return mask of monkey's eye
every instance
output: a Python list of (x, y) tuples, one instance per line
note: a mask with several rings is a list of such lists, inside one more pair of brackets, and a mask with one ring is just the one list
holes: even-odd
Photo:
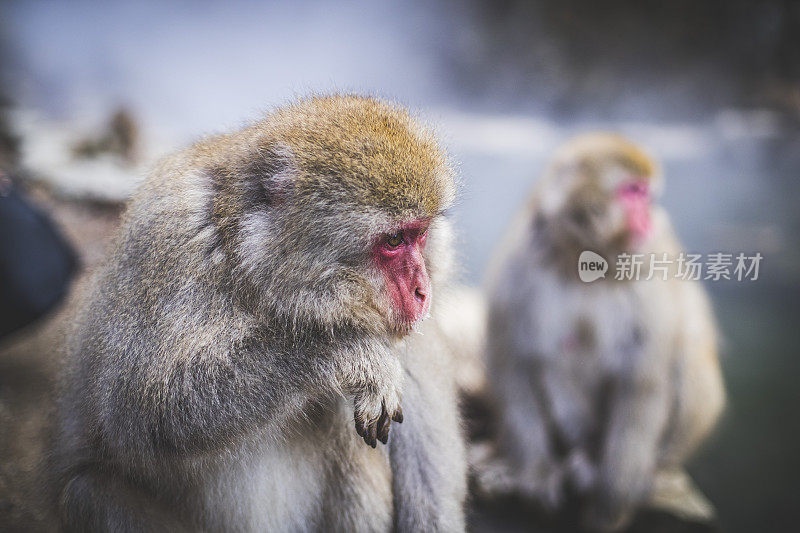
[(581, 208), (572, 210), (571, 217), (574, 222), (580, 226), (584, 226), (588, 225), (589, 221), (589, 215), (588, 208)]
[(638, 180), (629, 182), (623, 185), (620, 189), (621, 194), (628, 196), (647, 196), (648, 192), (647, 184)]
[(395, 248), (399, 246), (404, 242), (402, 234), (398, 232), (388, 236), (386, 242), (389, 247)]
[(595, 204), (591, 204), (593, 205), (588, 206), (588, 213), (593, 217), (599, 217), (603, 215), (604, 211), (602, 206)]

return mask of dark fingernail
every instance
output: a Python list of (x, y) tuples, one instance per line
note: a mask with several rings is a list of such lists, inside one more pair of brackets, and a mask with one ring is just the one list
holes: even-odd
[(398, 407), (394, 414), (392, 418), (395, 422), (400, 423), (402, 423), (404, 419), (402, 408), (398, 406)]
[(389, 431), (391, 423), (391, 419), (386, 415), (382, 415), (379, 423), (378, 432), (378, 437), (385, 445), (388, 438)]

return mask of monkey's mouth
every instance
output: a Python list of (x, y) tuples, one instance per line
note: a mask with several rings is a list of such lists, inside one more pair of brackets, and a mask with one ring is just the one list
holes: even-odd
[(393, 336), (401, 338), (415, 332), (421, 333), (420, 329), (424, 321), (431, 317), (430, 307), (424, 313), (413, 319), (401, 318), (393, 320), (390, 330)]

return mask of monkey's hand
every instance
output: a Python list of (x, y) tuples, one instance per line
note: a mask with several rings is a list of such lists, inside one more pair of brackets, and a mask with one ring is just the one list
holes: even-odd
[[(543, 462), (535, 467), (512, 468), (504, 459), (498, 457), (472, 463), (477, 465), (476, 472), (476, 480), (477, 490), (487, 496), (493, 497), (514, 496), (523, 498), (538, 503), (545, 512), (550, 513), (555, 512), (560, 506), (563, 500), (562, 483), (563, 471), (557, 464)], [(471, 461), (475, 459), (476, 455), (472, 454)]]
[(377, 365), (352, 387), (352, 392), (354, 404), (354, 416), (356, 431), (364, 440), (367, 444), (375, 448), (377, 441), (387, 444), (390, 426), (392, 421), (400, 423), (404, 420), (400, 403), (400, 398), (402, 378), (402, 366), (395, 356), (388, 356), (381, 364)]
[(558, 465), (544, 463), (536, 466), (525, 468), (517, 474), (516, 493), (522, 497), (537, 502), (546, 513), (553, 513), (563, 504), (563, 469)]

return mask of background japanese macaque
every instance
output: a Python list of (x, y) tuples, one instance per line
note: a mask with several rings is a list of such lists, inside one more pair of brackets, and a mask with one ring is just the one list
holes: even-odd
[(439, 324), (436, 300), (447, 296), (451, 265), (451, 226), (442, 213), (454, 199), (454, 182), (445, 158), (432, 136), (405, 111), (377, 100), (353, 95), (302, 99), (237, 132), (206, 139), (160, 163), (130, 203), (110, 258), (97, 274), (71, 335), (60, 399), (55, 460), (59, 476), (55, 483), (62, 527), (76, 531), (459, 531), (464, 529), (465, 461), (457, 409), (450, 346)]
[[(723, 407), (724, 393), (716, 350), (715, 327), (709, 303), (699, 283), (659, 275), (650, 280), (646, 261), (639, 280), (616, 280), (612, 268), (619, 253), (666, 253), (674, 259), (680, 248), (664, 211), (653, 202), (660, 186), (659, 172), (651, 158), (631, 142), (612, 134), (595, 134), (578, 137), (561, 149), (517, 218), (491, 270), (489, 285), (488, 379), (501, 416), (494, 454), (479, 462), (478, 485), (491, 494), (514, 494), (536, 499), (547, 509), (559, 509), (567, 499), (578, 501), (583, 525), (589, 529), (616, 530), (627, 524), (637, 506), (659, 498), (654, 486), (681, 478), (681, 464), (711, 430)], [(585, 249), (600, 254), (612, 265), (606, 277), (584, 284), (578, 277), (578, 258)], [(695, 509), (698, 516), (710, 513), (706, 502), (698, 501)]]

